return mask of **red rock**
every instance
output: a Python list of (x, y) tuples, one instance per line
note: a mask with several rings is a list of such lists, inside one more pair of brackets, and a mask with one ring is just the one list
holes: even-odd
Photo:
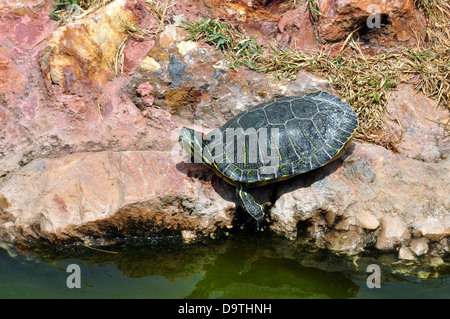
[[(78, 241), (89, 242), (96, 239), (105, 242), (116, 237), (142, 236), (143, 237), (164, 234), (179, 234), (183, 231), (190, 231), (196, 234), (210, 234), (223, 227), (231, 225), (235, 204), (219, 195), (207, 182), (214, 175), (203, 168), (204, 180), (188, 177), (188, 167), (174, 162), (169, 153), (144, 151), (142, 152), (105, 152), (73, 154), (59, 159), (39, 159), (32, 162), (0, 185), (0, 238), (8, 241), (33, 240), (42, 240), (53, 243), (66, 243)], [(218, 188), (233, 192), (223, 181)]]
[(423, 238), (418, 238), (411, 240), (409, 248), (416, 256), (420, 256), (424, 255), (428, 252), (429, 248), (428, 244), (427, 239), (422, 237)]
[[(144, 4), (137, 0), (119, 0), (101, 8), (95, 12), (96, 18), (89, 16), (59, 28), (53, 33), (41, 55), (41, 66), (48, 85), (57, 85), (63, 94), (96, 94), (100, 93), (105, 83), (114, 77), (114, 70), (118, 48), (126, 39), (126, 31), (124, 27), (130, 24), (139, 27), (147, 27), (157, 21), (150, 17), (150, 13), (144, 10)], [(125, 71), (130, 72), (140, 63), (154, 44), (154, 40), (135, 40), (131, 39), (124, 51), (124, 65)]]
[(443, 134), (446, 121), (450, 118), (450, 113), (449, 111), (437, 106), (435, 102), (425, 96), (423, 93), (415, 91), (410, 85), (404, 84), (400, 84), (397, 90), (390, 95), (387, 106), (388, 116), (387, 123), (390, 129), (391, 141), (399, 152), (409, 157), (430, 162), (438, 161), (449, 156), (450, 152), (450, 137)]
[(132, 75), (136, 69), (147, 55), (150, 50), (155, 44), (155, 40), (151, 38), (147, 38), (139, 39), (131, 38), (127, 43), (123, 53), (124, 55), (124, 72), (128, 75)]
[[(4, 21), (11, 22), (5, 32), (0, 32), (0, 101), (5, 107), (1, 109), (0, 116), (2, 129), (0, 133), (0, 176), (14, 170), (39, 156), (52, 157), (62, 156), (74, 151), (88, 151), (103, 150), (109, 147), (127, 149), (132, 145), (147, 146), (152, 143), (139, 136), (150, 136), (152, 140), (160, 135), (146, 125), (145, 119), (128, 99), (120, 94), (119, 87), (125, 82), (120, 77), (111, 81), (114, 75), (110, 68), (113, 64), (117, 47), (125, 37), (124, 29), (118, 28), (125, 20), (142, 28), (147, 28), (155, 21), (147, 11), (141, 2), (136, 0), (122, 1), (115, 2), (87, 17), (59, 28), (52, 33), (58, 23), (48, 17), (53, 5), (53, 1), (29, 1), (16, 6), (7, 6), (0, 8), (0, 24)], [(22, 17), (18, 13), (29, 12), (30, 25), (40, 25), (38, 34), (33, 38), (35, 42), (17, 42), (10, 31), (16, 28), (14, 24), (22, 23)], [(125, 50), (125, 66), (130, 72), (146, 56), (150, 48), (148, 41), (145, 45), (134, 44)], [(127, 141), (131, 137), (134, 142)], [(169, 131), (170, 126), (165, 125)]]
[(148, 95), (152, 92), (153, 88), (153, 86), (147, 82), (143, 82), (145, 83), (140, 84), (136, 90), (141, 96), (144, 96)]
[(277, 36), (277, 41), (282, 47), (289, 46), (295, 49), (304, 50), (311, 50), (318, 49), (318, 42), (315, 36), (310, 16), (310, 12), (306, 6), (299, 3), (298, 7), (283, 14), (282, 18), (278, 21), (278, 28), (280, 32)]
[[(317, 0), (320, 13), (318, 21), (317, 28), (320, 38), (325, 41), (339, 41), (345, 39), (349, 33), (361, 27), (368, 38), (368, 40), (373, 39), (375, 43), (387, 45), (387, 41), (392, 44), (396, 41), (404, 42), (408, 41), (415, 43), (414, 34), (425, 35), (425, 29), (426, 23), (424, 18), (415, 7), (415, 0), (397, 0), (393, 1), (375, 0), (362, 1), (352, 0)], [(368, 6), (376, 7), (386, 25), (381, 28), (372, 28), (368, 27), (367, 22), (368, 17), (376, 11)]]
[(394, 248), (406, 240), (410, 239), (411, 235), (401, 219), (397, 216), (390, 216), (388, 215), (384, 217), (381, 226), (381, 230), (378, 236), (377, 241), (375, 247), (380, 250), (389, 250)]
[(16, 64), (10, 56), (15, 56), (6, 49), (7, 48), (2, 47), (0, 42), (0, 92), (7, 95), (11, 95), (11, 93), (19, 93), (24, 87), (26, 83), (26, 79), (25, 75), (16, 65)]
[(5, 1), (0, 4), (0, 42), (11, 41), (16, 47), (16, 52), (22, 55), (26, 55), (26, 50), (32, 50), (37, 44), (48, 36), (48, 33), (55, 29), (56, 25), (55, 21), (51, 19), (48, 13), (53, 7), (54, 3), (50, 0), (28, 0), (24, 1)]

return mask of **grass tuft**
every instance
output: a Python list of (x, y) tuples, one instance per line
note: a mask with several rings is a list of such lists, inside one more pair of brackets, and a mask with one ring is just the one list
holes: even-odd
[(256, 70), (264, 72), (266, 70), (258, 66), (256, 60), (264, 53), (263, 47), (256, 42), (256, 37), (247, 37), (238, 32), (234, 27), (227, 23), (216, 20), (202, 18), (199, 20), (182, 26), (192, 34), (186, 39), (188, 40), (207, 43), (222, 51), (226, 55), (230, 62), (229, 68), (236, 69), (240, 66), (246, 66)]
[(123, 30), (125, 35), (123, 40), (117, 49), (112, 70), (114, 71), (116, 75), (124, 75), (124, 50), (128, 42), (132, 38), (137, 38), (142, 39), (147, 38), (154, 37), (163, 30), (164, 26), (164, 22), (169, 14), (169, 9), (174, 5), (169, 3), (172, 0), (166, 0), (163, 2), (156, 0), (143, 0), (147, 8), (150, 12), (159, 22), (158, 26), (153, 26), (146, 29), (139, 28), (139, 27), (128, 21), (122, 21), (121, 29)]
[(171, 4), (171, 0), (160, 1), (156, 0), (143, 0), (143, 1), (149, 10), (155, 18), (155, 19), (159, 21), (159, 28), (161, 32), (163, 28), (165, 23), (164, 22), (167, 18), (169, 14), (170, 9), (176, 4), (174, 3)]
[(61, 25), (63, 25), (67, 23), (75, 20), (80, 19), (113, 1), (114, 0), (72, 0), (60, 1), (56, 0), (53, 9), (50, 14), (53, 19), (58, 20)]

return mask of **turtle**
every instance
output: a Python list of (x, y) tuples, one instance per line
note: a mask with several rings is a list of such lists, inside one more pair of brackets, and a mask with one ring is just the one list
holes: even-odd
[(259, 204), (248, 191), (248, 189), (288, 179), (303, 173), (309, 172), (327, 164), (341, 157), (350, 144), (358, 124), (358, 119), (351, 106), (335, 96), (323, 91), (318, 91), (302, 96), (290, 96), (273, 99), (245, 110), (217, 129), (211, 131), (207, 135), (186, 127), (182, 128), (179, 135), (179, 143), (190, 158), (214, 170), (217, 175), (235, 187), (237, 197), (243, 209), (254, 218), (259, 230), (266, 217), (268, 206)]

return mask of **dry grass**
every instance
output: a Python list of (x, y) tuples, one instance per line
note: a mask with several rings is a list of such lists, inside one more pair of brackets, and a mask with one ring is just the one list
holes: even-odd
[(54, 8), (50, 14), (51, 17), (59, 21), (60, 25), (64, 25), (65, 24), (82, 18), (104, 6), (113, 1), (114, 0), (62, 0), (59, 2), (55, 2)]
[[(60, 22), (60, 24), (65, 24), (82, 18), (93, 12), (115, 0), (61, 0), (59, 1), (55, 1), (54, 7), (50, 15), (52, 17)], [(168, 16), (170, 9), (174, 4), (171, 4), (171, 0), (159, 1), (161, 0), (143, 0), (143, 1), (149, 10), (160, 23), (160, 27), (164, 25), (164, 21)]]
[(235, 69), (242, 64), (256, 70), (263, 72), (267, 71), (264, 65), (260, 67), (258, 66), (260, 58), (264, 55), (264, 48), (257, 43), (254, 37), (247, 37), (241, 34), (232, 26), (226, 23), (221, 22), (217, 20), (205, 19), (201, 19), (197, 21), (183, 26), (186, 30), (190, 32), (191, 36), (186, 39), (198, 42), (202, 42), (214, 45), (216, 49), (219, 49), (223, 52), (230, 62), (230, 68)]
[(169, 13), (170, 8), (174, 5), (169, 3), (172, 0), (167, 0), (163, 2), (155, 0), (145, 0), (143, 1), (150, 12), (159, 22), (158, 26), (153, 26), (147, 29), (143, 29), (133, 24), (128, 21), (123, 21), (120, 28), (124, 31), (125, 35), (123, 40), (117, 49), (114, 61), (114, 65), (113, 70), (116, 75), (124, 75), (124, 50), (128, 42), (132, 38), (138, 38), (142, 39), (147, 38), (154, 37), (162, 31), (164, 27), (164, 21), (167, 17)]
[(415, 69), (414, 75), (418, 78), (415, 82), (416, 86), (426, 95), (433, 98), (442, 106), (450, 110), (450, 32), (449, 28), (450, 24), (450, 0), (441, 1), (421, 0), (417, 1), (418, 5), (428, 16), (430, 26), (427, 30), (427, 39), (419, 39), (420, 42), (418, 48), (405, 52), (405, 56), (409, 59), (410, 68)]
[(397, 68), (400, 58), (399, 54), (385, 54), (372, 57), (366, 57), (361, 54), (358, 44), (353, 38), (347, 42), (348, 48), (339, 56), (332, 58), (330, 50), (325, 48), (315, 54), (305, 54), (290, 50), (277, 49), (272, 56), (263, 55), (260, 59), (260, 63), (267, 66), (267, 71), (273, 73), (278, 77), (294, 79), (296, 70), (305, 70), (326, 79), (333, 87), (343, 100), (349, 103), (355, 111), (360, 121), (360, 125), (355, 137), (380, 144), (385, 144), (386, 138), (384, 134), (386, 106), (389, 93), (396, 87), (399, 73)]
[(174, 6), (175, 4), (176, 3), (171, 3), (171, 0), (160, 1), (156, 0), (143, 0), (143, 1), (152, 14), (155, 18), (155, 19), (159, 21), (159, 27), (160, 31), (162, 30), (164, 26), (164, 22), (169, 14), (170, 10), (170, 8)]
[(124, 50), (128, 42), (131, 38), (140, 39), (150, 38), (154, 36), (161, 31), (160, 27), (151, 27), (147, 29), (142, 29), (127, 21), (128, 22), (122, 22), (121, 30), (125, 31), (124, 32), (124, 38), (117, 48), (114, 60), (114, 65), (112, 69), (116, 75), (123, 75), (125, 70), (124, 69)]

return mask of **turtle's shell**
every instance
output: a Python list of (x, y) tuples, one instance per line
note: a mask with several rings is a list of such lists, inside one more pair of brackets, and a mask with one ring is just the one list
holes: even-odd
[(214, 167), (219, 175), (232, 184), (236, 181), (252, 186), (256, 186), (285, 179), (320, 167), (334, 160), (343, 154), (353, 135), (358, 124), (357, 118), (351, 107), (336, 97), (325, 92), (317, 92), (301, 97), (284, 97), (260, 104), (242, 112), (218, 129), (207, 134), (211, 141), (208, 146), (214, 159)]

